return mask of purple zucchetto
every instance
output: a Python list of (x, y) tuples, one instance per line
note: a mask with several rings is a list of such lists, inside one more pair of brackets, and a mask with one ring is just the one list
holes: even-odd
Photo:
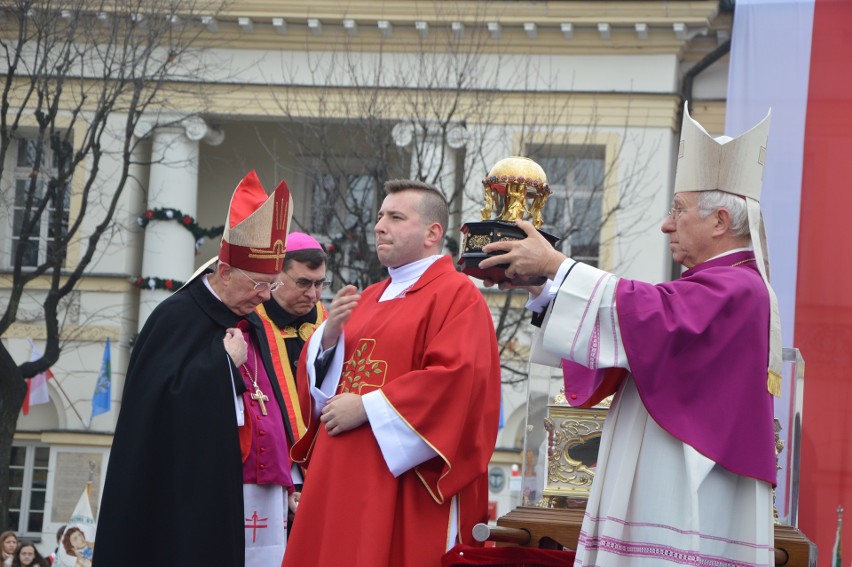
[(323, 250), (319, 242), (314, 238), (307, 234), (299, 232), (292, 232), (288, 235), (287, 242), (287, 252), (294, 252), (300, 250), (312, 249)]

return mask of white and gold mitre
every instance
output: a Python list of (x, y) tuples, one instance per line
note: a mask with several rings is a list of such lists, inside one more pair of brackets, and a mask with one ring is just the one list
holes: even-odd
[(736, 138), (724, 136), (713, 139), (700, 124), (690, 117), (685, 103), (675, 180), (674, 193), (717, 190), (751, 198), (759, 203), (762, 184), (771, 114), (771, 110), (762, 121), (747, 132)]

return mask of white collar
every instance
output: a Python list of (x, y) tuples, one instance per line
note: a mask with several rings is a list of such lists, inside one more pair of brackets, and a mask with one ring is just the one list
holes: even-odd
[(388, 268), (391, 281), (383, 293), (379, 301), (383, 301), (397, 297), (414, 285), (430, 266), (436, 261), (442, 257), (442, 255), (433, 255), (396, 268)]
[(205, 274), (201, 277), (205, 285), (209, 291), (213, 294), (215, 298), (221, 302), (222, 302), (222, 300), (212, 287), (213, 286), (209, 283), (208, 278), (209, 274)]

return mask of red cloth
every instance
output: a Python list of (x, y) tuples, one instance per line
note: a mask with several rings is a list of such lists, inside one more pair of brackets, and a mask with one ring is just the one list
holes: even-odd
[(575, 551), (550, 550), (524, 547), (500, 547), (478, 548), (459, 544), (442, 556), (441, 567), (483, 566), (496, 567), (561, 567), (573, 565), (575, 557)]
[(228, 214), (228, 227), (232, 229), (252, 214), (264, 204), (268, 197), (255, 171), (251, 170), (239, 183), (232, 197)]
[(310, 566), (435, 567), (447, 549), (451, 497), (458, 496), (459, 538), (469, 543), (474, 524), (487, 521), (487, 467), (495, 444), (499, 414), (500, 366), (491, 314), (479, 290), (465, 276), (455, 271), (448, 256), (435, 262), (403, 297), (378, 303), (388, 281), (367, 288), (345, 329), (346, 344), (341, 389), (363, 394), (379, 389), (402, 418), (441, 455), (394, 478), (388, 469), (369, 424), (335, 437), (329, 437), (314, 415), (307, 433), (293, 449), (293, 455), (299, 462), (310, 456), (306, 481), (284, 562), (285, 566)]

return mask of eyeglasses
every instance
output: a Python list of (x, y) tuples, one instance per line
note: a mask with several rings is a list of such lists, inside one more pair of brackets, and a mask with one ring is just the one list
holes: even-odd
[(272, 292), (279, 288), (283, 283), (279, 281), (271, 282), (257, 282), (241, 269), (234, 267), (232, 268), (237, 271), (246, 277), (250, 281), (254, 284), (254, 291), (258, 292), (267, 291)]
[(672, 220), (676, 221), (686, 212), (693, 209), (691, 209), (674, 206), (667, 211), (666, 216)]
[(312, 287), (318, 290), (328, 288), (332, 282), (328, 280), (312, 280), (308, 278), (295, 278), (286, 272), (282, 272), (295, 283), (296, 287), (302, 291), (306, 291)]

